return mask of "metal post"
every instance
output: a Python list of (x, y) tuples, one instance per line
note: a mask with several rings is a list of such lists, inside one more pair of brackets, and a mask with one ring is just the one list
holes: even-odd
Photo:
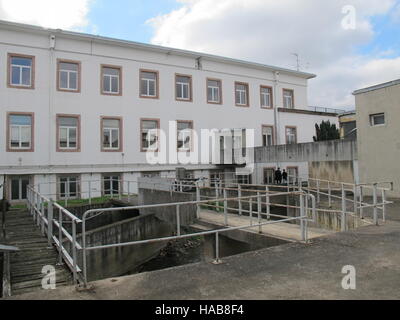
[(386, 220), (386, 190), (382, 189), (382, 210), (383, 222), (387, 221)]
[(261, 213), (262, 209), (261, 198), (260, 192), (258, 192), (257, 195), (257, 206), (258, 210), (257, 214), (258, 220), (259, 229), (259, 233), (262, 233), (261, 218)]
[(85, 231), (86, 225), (86, 215), (84, 214), (82, 218), (82, 252), (83, 268), (83, 272), (84, 288), (87, 288), (87, 269), (86, 250), (86, 229)]
[(225, 226), (228, 226), (228, 222), (227, 207), (227, 191), (224, 187), (224, 193), (223, 191), (224, 195), (224, 220)]
[(328, 182), (328, 199), (329, 205), (328, 203), (329, 208), (332, 208), (332, 204), (331, 189), (331, 185), (329, 180)]
[(131, 200), (130, 195), (130, 181), (127, 181), (127, 185), (128, 199), (128, 203), (130, 203), (130, 198)]
[(92, 203), (92, 201), (91, 188), (92, 190), (91, 185), (91, 181), (88, 181), (88, 189), (89, 187), (88, 191), (89, 201), (89, 205), (93, 204)]
[(221, 261), (220, 262), (219, 249), (219, 233), (217, 232), (215, 233), (216, 239), (215, 237), (216, 242), (216, 246), (215, 253), (216, 251), (215, 263), (219, 264)]
[(342, 207), (341, 224), (341, 230), (342, 232), (346, 231), (347, 224), (346, 209), (346, 202), (345, 193), (344, 184), (342, 184)]
[(58, 239), (59, 243), (59, 258), (58, 256), (59, 261), (59, 265), (62, 265), (63, 261), (62, 263), (62, 242), (63, 234), (62, 230), (63, 224), (63, 218), (62, 216), (63, 214), (61, 209), (59, 209), (59, 235)]
[(270, 199), (269, 192), (269, 188), (267, 185), (266, 190), (266, 206), (267, 220), (270, 220)]
[(177, 236), (180, 236), (181, 235), (180, 224), (180, 207), (178, 204), (176, 207), (176, 212), (177, 228)]
[(317, 203), (320, 204), (320, 180), (317, 180)]
[(374, 204), (373, 210), (373, 214), (374, 224), (378, 226), (379, 224), (378, 218), (377, 197), (377, 186), (376, 182), (373, 186), (373, 206)]
[(53, 229), (53, 201), (51, 198), (50, 201), (48, 203), (47, 213), (48, 225), (47, 233), (48, 239), (48, 243), (50, 247), (52, 243)]
[(300, 221), (301, 237), (302, 241), (307, 242), (307, 218), (304, 217), (306, 217), (304, 203), (304, 195), (300, 195)]
[[(196, 182), (196, 201), (201, 201), (201, 192), (199, 182)], [(196, 216), (198, 220), (200, 217), (200, 204), (197, 203), (196, 206)]]
[(72, 249), (73, 267), (73, 278), (74, 284), (77, 284), (77, 257), (76, 238), (76, 221), (74, 218), (72, 221)]
[(363, 213), (364, 211), (363, 206), (362, 208), (363, 204), (363, 186), (360, 185), (360, 196), (359, 194), (360, 202), (360, 218), (363, 219), (364, 217)]
[(253, 217), (253, 205), (252, 207), (253, 201), (251, 197), (249, 200), (249, 210), (250, 224), (252, 227), (253, 223), (252, 219)]
[(238, 199), (239, 197), (238, 201), (239, 211), (239, 215), (242, 215), (242, 203), (241, 199), (242, 195), (241, 185), (239, 183), (238, 188)]
[(354, 210), (354, 214), (357, 215), (357, 189), (356, 185), (354, 185), (353, 190)]
[(121, 181), (122, 180), (118, 179), (118, 186), (119, 200), (123, 199), (122, 198), (122, 186)]

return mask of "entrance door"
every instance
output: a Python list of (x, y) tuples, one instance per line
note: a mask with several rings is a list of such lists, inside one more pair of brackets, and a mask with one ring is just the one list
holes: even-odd
[(10, 191), (11, 201), (19, 201), (26, 200), (27, 198), (27, 186), (29, 185), (30, 181), (30, 176), (11, 176), (10, 181)]
[(275, 180), (274, 178), (275, 176), (275, 168), (265, 168), (264, 171), (264, 184), (274, 184)]

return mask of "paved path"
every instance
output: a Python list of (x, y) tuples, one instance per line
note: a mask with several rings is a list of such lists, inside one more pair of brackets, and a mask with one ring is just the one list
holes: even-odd
[[(276, 223), (262, 226), (262, 233), (286, 240), (291, 241), (301, 241), (300, 225), (287, 223)], [(225, 226), (225, 218), (223, 213), (219, 213), (210, 210), (202, 209), (200, 213), (199, 220), (221, 226)], [(236, 214), (228, 214), (228, 227), (235, 227), (246, 226), (250, 224), (250, 216), (240, 216)], [(311, 239), (331, 234), (334, 232), (315, 228), (308, 228), (308, 238)], [(258, 233), (259, 226), (245, 230)], [(255, 215), (252, 220), (254, 224), (258, 223), (258, 219)], [(265, 219), (261, 219), (262, 224), (269, 221)]]
[[(323, 299), (400, 299), (400, 222), (389, 221), (383, 226), (369, 226), (343, 233), (338, 233), (312, 240), (310, 244), (293, 243), (225, 258), (223, 264), (217, 265), (204, 262), (125, 277), (104, 280), (93, 283), (93, 290), (86, 292), (77, 292), (73, 286), (14, 297), (14, 299), (156, 299), (166, 300), (173, 299), (179, 300), (196, 299), (202, 300), (211, 299)], [(356, 290), (344, 290), (341, 285), (344, 274), (340, 273), (345, 265), (353, 265), (356, 269)]]

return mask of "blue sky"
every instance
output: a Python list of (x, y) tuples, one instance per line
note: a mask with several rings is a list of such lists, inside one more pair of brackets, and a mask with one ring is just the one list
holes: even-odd
[(89, 26), (84, 29), (85, 32), (97, 34), (103, 36), (112, 37), (127, 40), (149, 43), (153, 33), (152, 27), (146, 23), (147, 20), (162, 14), (165, 14), (180, 7), (180, 4), (174, 0), (120, 0), (116, 1), (104, 0), (95, 0), (90, 6), (90, 10), (88, 16)]

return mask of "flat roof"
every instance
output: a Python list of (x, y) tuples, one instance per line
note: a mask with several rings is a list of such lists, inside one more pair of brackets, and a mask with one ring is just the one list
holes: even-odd
[(365, 88), (357, 90), (353, 92), (353, 95), (356, 95), (372, 91), (378, 90), (384, 88), (389, 87), (400, 84), (400, 79), (398, 79), (392, 81), (380, 84)]
[(0, 20), (1, 27), (13, 30), (26, 31), (37, 33), (53, 34), (82, 40), (89, 40), (101, 43), (105, 43), (111, 45), (116, 45), (120, 46), (152, 51), (161, 53), (172, 54), (195, 58), (195, 59), (202, 58), (212, 61), (238, 65), (246, 67), (270, 71), (276, 71), (296, 76), (307, 79), (311, 79), (316, 77), (315, 74), (288, 69), (259, 63), (252, 62), (215, 55), (197, 52), (148, 44), (138, 42), (106, 37), (84, 33), (75, 32), (58, 29), (45, 28), (37, 26)]

